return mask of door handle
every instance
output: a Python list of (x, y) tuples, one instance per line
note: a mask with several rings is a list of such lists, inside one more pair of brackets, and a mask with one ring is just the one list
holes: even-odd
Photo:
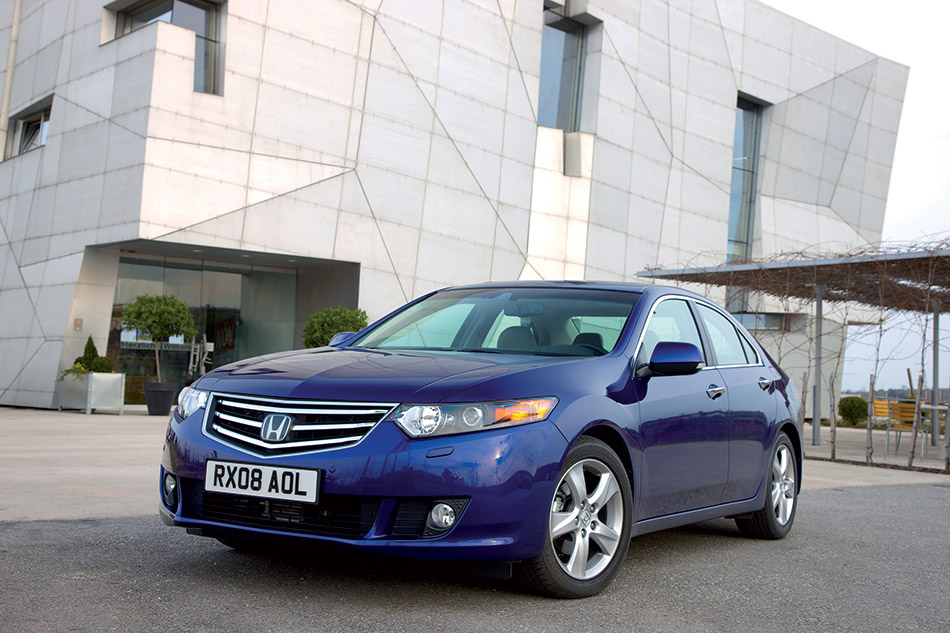
[(768, 390), (772, 386), (773, 380), (761, 377), (758, 380), (758, 386), (763, 390)]
[(709, 398), (714, 400), (719, 397), (725, 392), (725, 388), (714, 384), (710, 384), (708, 388), (706, 389), (706, 393)]

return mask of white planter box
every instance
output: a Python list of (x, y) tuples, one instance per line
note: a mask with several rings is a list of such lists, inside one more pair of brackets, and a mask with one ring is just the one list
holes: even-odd
[(66, 409), (84, 409), (87, 415), (94, 409), (117, 410), (121, 416), (124, 410), (125, 382), (125, 374), (91, 372), (84, 375), (68, 375), (64, 377), (59, 393), (59, 410)]

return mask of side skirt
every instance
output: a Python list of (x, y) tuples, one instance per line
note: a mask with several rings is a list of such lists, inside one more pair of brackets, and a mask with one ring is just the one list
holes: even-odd
[(681, 513), (652, 518), (634, 523), (631, 535), (635, 536), (672, 528), (710, 519), (729, 517), (757, 511), (763, 507), (764, 499), (761, 493), (752, 499), (704, 508)]

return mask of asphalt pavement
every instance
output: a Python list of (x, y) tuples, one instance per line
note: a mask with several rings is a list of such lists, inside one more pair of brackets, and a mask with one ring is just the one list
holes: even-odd
[(765, 542), (740, 537), (732, 521), (719, 520), (635, 538), (620, 575), (606, 592), (582, 601), (557, 601), (524, 593), (512, 582), (483, 577), (464, 565), (404, 560), (322, 548), (257, 555), (237, 553), (214, 541), (164, 526), (157, 517), (157, 470), (166, 420), (142, 415), (94, 415), (0, 408), (0, 431), (5, 439), (0, 449), (0, 629), (14, 633), (61, 631), (215, 631), (264, 633), (270, 631), (783, 631), (950, 631), (950, 601), (946, 581), (950, 568), (950, 477), (807, 460), (795, 526), (786, 540)]

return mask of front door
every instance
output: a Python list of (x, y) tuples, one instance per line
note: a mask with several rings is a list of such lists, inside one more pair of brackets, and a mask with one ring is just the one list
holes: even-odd
[[(636, 378), (641, 420), (640, 434), (643, 445), (643, 454), (638, 519), (651, 518), (715, 505), (719, 502), (727, 479), (730, 431), (727, 394), (720, 373), (713, 367), (688, 376), (653, 376), (646, 378)], [(688, 301), (677, 298), (664, 298), (653, 306), (635, 365), (639, 367), (648, 363), (654, 347), (661, 341), (688, 342), (703, 350), (701, 338)]]

